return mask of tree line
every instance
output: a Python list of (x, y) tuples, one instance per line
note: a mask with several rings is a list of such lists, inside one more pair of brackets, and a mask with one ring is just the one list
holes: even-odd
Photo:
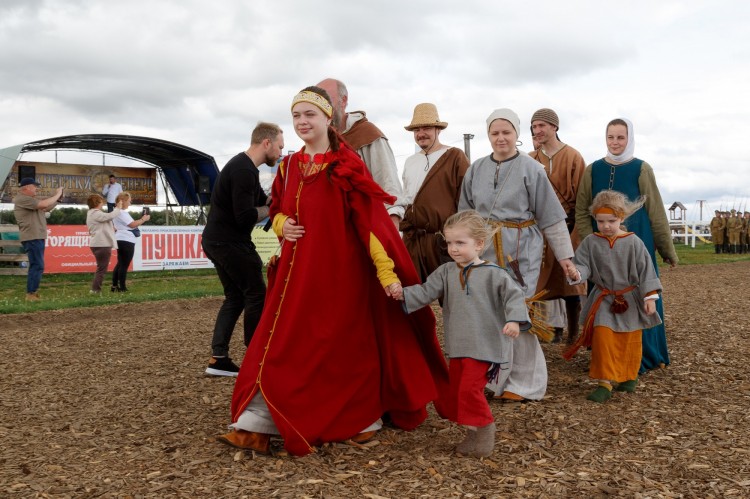
[[(48, 225), (86, 225), (87, 208), (63, 207), (54, 209), (50, 212), (50, 216), (47, 221)], [(169, 216), (169, 225), (196, 225), (201, 211), (197, 208), (185, 208), (184, 210), (172, 212)], [(151, 218), (145, 225), (167, 225), (166, 220), (167, 210), (152, 210), (150, 214)], [(15, 225), (17, 224), (13, 210), (0, 210), (0, 224), (8, 224)], [(136, 220), (141, 217), (141, 211), (129, 211), (130, 215)]]

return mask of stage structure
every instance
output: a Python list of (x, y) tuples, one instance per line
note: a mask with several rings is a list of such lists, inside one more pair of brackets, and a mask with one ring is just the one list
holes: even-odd
[[(166, 197), (166, 206), (169, 213), (175, 206), (199, 206), (201, 211), (200, 221), (205, 222), (204, 206), (209, 204), (211, 191), (219, 174), (219, 170), (212, 156), (186, 146), (158, 139), (138, 136), (100, 134), (66, 136), (46, 139), (0, 149), (0, 177), (3, 181), (3, 191), (16, 187), (21, 178), (11, 178), (10, 172), (17, 163), (19, 168), (24, 162), (17, 160), (25, 153), (48, 151), (75, 151), (98, 152), (134, 160), (152, 166), (157, 170), (163, 186)], [(91, 169), (101, 170), (101, 166), (91, 165)]]

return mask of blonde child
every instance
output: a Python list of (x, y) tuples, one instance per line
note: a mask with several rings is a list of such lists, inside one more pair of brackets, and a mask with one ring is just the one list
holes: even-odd
[(578, 341), (562, 355), (569, 361), (581, 346), (591, 346), (590, 377), (599, 381), (598, 386), (587, 398), (598, 403), (606, 402), (612, 397), (613, 383), (617, 383), (615, 390), (632, 393), (635, 389), (642, 355), (642, 329), (654, 327), (662, 322), (656, 312), (656, 301), (662, 288), (646, 246), (634, 233), (623, 230), (622, 222), (644, 204), (644, 198), (631, 202), (620, 192), (605, 189), (594, 197), (590, 210), (597, 223), (599, 231), (586, 237), (577, 250), (573, 261), (577, 269), (568, 276), (574, 285), (589, 279), (595, 286), (582, 310), (583, 333)]
[(429, 276), (424, 284), (406, 287), (402, 291), (399, 286), (391, 289), (393, 297), (404, 301), (405, 312), (411, 313), (439, 299), (443, 299), (443, 316), (446, 349), (450, 358), (449, 371), (449, 386), (446, 393), (441, 393), (438, 410), (443, 416), (466, 427), (466, 437), (456, 448), (457, 453), (479, 457), (489, 457), (494, 447), (495, 427), (494, 418), (484, 393), (484, 386), (507, 361), (508, 341), (517, 337), (522, 325), (524, 330), (530, 327), (523, 291), (504, 268), (480, 258), (485, 246), (495, 232), (475, 210), (469, 210), (454, 214), (446, 222), (443, 232), (449, 254), (454, 261), (442, 265)]

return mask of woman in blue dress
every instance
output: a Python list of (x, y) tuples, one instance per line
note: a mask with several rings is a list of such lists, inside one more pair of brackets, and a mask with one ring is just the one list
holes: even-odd
[[(652, 167), (644, 161), (634, 157), (634, 140), (633, 125), (629, 120), (617, 118), (608, 124), (606, 130), (607, 156), (586, 167), (578, 191), (576, 205), (576, 222), (581, 240), (598, 229), (588, 210), (594, 196), (602, 190), (611, 189), (621, 192), (634, 202), (639, 196), (645, 196), (646, 200), (645, 205), (627, 219), (626, 223), (628, 231), (632, 231), (643, 241), (649, 252), (658, 275), (656, 256), (657, 251), (664, 261), (674, 267), (678, 261), (663, 203), (656, 182)], [(643, 330), (643, 355), (639, 373), (642, 374), (649, 370), (667, 366), (670, 362), (664, 324), (663, 299), (657, 302), (657, 311), (663, 323), (653, 328)]]

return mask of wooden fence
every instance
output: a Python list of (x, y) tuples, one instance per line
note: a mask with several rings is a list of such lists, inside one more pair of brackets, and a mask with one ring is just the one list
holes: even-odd
[(0, 275), (25, 275), (28, 271), (28, 256), (22, 250), (21, 242), (19, 239), (19, 227), (15, 225), (0, 224)]

